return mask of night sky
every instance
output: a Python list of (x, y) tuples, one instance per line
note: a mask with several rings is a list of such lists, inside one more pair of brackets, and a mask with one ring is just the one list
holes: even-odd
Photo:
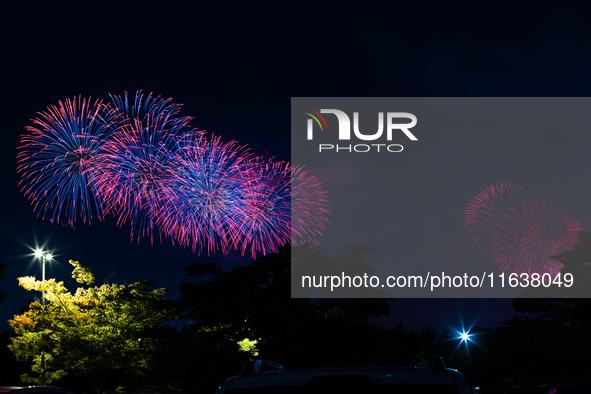
[[(16, 159), (18, 139), (37, 112), (73, 96), (109, 99), (108, 95), (141, 90), (184, 104), (182, 114), (193, 117), (192, 126), (248, 146), (255, 154), (280, 160), (290, 160), (289, 97), (322, 96), (442, 97), (499, 96), (589, 96), (589, 71), (591, 56), (587, 50), (590, 33), (582, 30), (583, 14), (542, 1), (530, 6), (521, 3), (508, 8), (497, 2), (473, 10), (463, 1), (454, 5), (425, 1), (398, 3), (391, 9), (304, 6), (298, 2), (280, 9), (276, 2), (249, 3), (229, 0), (197, 7), (146, 1), (141, 7), (120, 5), (74, 8), (49, 3), (42, 6), (18, 5), (2, 19), (2, 66), (3, 73), (0, 213), (0, 258), (7, 266), (0, 287), (7, 297), (0, 305), (0, 329), (8, 328), (7, 321), (34, 295), (18, 287), (16, 277), (28, 275), (42, 276), (39, 262), (33, 260), (30, 249), (40, 245), (53, 252), (56, 260), (47, 266), (47, 277), (54, 277), (74, 289), (69, 258), (94, 269), (99, 283), (106, 278), (115, 283), (130, 283), (146, 279), (168, 289), (171, 298), (179, 297), (178, 283), (185, 280), (183, 268), (194, 263), (216, 261), (226, 270), (250, 261), (236, 253), (225, 256), (199, 256), (166, 240), (151, 247), (148, 240), (131, 244), (128, 225), (118, 228), (113, 217), (87, 224), (77, 223), (75, 228), (40, 220), (20, 190)], [(440, 328), (474, 323), (480, 326), (495, 326), (512, 315), (510, 300), (422, 300), (393, 301), (391, 317), (378, 321), (386, 328), (399, 321), (415, 328), (426, 322)], [(590, 217), (585, 204), (565, 207), (582, 214), (583, 225)], [(586, 160), (580, 157), (581, 171), (571, 182), (583, 182)], [(543, 178), (528, 187), (548, 188)], [(556, 196), (569, 200), (564, 191)]]

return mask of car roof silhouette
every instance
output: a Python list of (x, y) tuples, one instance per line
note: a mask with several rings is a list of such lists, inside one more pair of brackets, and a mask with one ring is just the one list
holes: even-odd
[(395, 392), (457, 394), (470, 394), (471, 390), (463, 376), (457, 370), (446, 368), (441, 357), (435, 356), (432, 368), (416, 367), (367, 366), (359, 367), (326, 367), (303, 369), (285, 369), (278, 363), (265, 359), (253, 360), (246, 364), (243, 374), (226, 379), (219, 388), (217, 394), (246, 394), (287, 393), (291, 394), (308, 393), (390, 393)]

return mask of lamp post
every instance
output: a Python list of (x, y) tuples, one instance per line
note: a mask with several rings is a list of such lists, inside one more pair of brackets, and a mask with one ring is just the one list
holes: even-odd
[[(52, 261), (52, 254), (41, 250), (36, 248), (35, 252), (35, 256), (42, 259), (42, 281), (45, 281), (45, 264), (47, 260)], [(41, 351), (41, 385), (45, 385), (45, 356), (43, 351)], [(42, 296), (42, 304), (46, 303), (45, 291), (43, 291)], [(47, 336), (46, 334), (41, 334), (42, 341), (46, 340)]]
[[(47, 252), (45, 252), (39, 249), (35, 249), (35, 256), (42, 259), (42, 281), (46, 280), (45, 279), (45, 264), (47, 260), (51, 261), (52, 259), (52, 254)], [(45, 292), (43, 292), (42, 301), (43, 304), (45, 304)]]

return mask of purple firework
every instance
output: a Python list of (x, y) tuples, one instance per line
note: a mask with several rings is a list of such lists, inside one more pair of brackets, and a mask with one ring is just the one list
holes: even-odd
[(119, 110), (120, 126), (105, 145), (99, 163), (100, 170), (94, 183), (96, 193), (104, 202), (104, 209), (118, 215), (118, 224), (122, 225), (129, 220), (131, 224), (131, 238), (149, 237), (153, 244), (154, 224), (154, 212), (158, 210), (158, 205), (162, 188), (175, 177), (174, 171), (176, 167), (175, 154), (180, 151), (185, 141), (201, 134), (189, 126), (190, 117), (179, 115), (180, 104), (171, 103), (171, 99), (153, 98), (150, 94), (146, 97), (138, 91), (133, 102), (129, 101), (127, 93), (123, 96), (111, 96), (115, 107)]
[(206, 250), (208, 254), (219, 250), (226, 253), (237, 245), (241, 234), (239, 224), (246, 206), (242, 197), (246, 187), (245, 183), (250, 175), (244, 169), (250, 155), (247, 149), (239, 146), (236, 142), (222, 143), (219, 137), (208, 140), (205, 136), (201, 136), (192, 143), (187, 145), (176, 154), (174, 176), (162, 189), (156, 215), (159, 226), (172, 238), (176, 240), (182, 245), (200, 251)]
[(99, 100), (93, 101), (79, 97), (60, 102), (55, 106), (51, 106), (32, 121), (35, 125), (25, 128), (33, 134), (21, 135), (21, 145), (17, 156), (19, 164), (17, 170), (22, 176), (20, 183), (25, 196), (31, 200), (35, 210), (43, 219), (47, 218), (59, 222), (62, 215), (66, 217), (68, 225), (73, 225), (77, 217), (81, 217), (84, 222), (92, 220), (93, 212), (100, 220), (103, 215), (100, 197), (94, 195), (91, 191), (93, 187), (92, 180), (96, 177), (97, 162), (100, 158), (105, 141), (113, 131), (117, 123), (114, 110)]
[(532, 198), (532, 193), (519, 185), (504, 183), (489, 186), (480, 191), (469, 203), (464, 213), (464, 232), (469, 243), (476, 247), (476, 251), (483, 256), (490, 250), (492, 245), (501, 242), (513, 242), (506, 236), (511, 230), (522, 221), (524, 203)]
[(321, 183), (305, 169), (299, 166), (294, 166), (290, 168), (291, 190), (291, 245), (296, 246), (308, 243), (318, 244), (317, 238), (321, 236), (328, 223), (327, 194), (322, 188)]

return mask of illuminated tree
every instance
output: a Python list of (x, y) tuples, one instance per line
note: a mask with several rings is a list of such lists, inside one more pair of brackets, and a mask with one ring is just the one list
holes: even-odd
[[(18, 279), (22, 288), (44, 292), (43, 300), (32, 302), (27, 311), (9, 321), (16, 335), (10, 348), (19, 360), (32, 360), (33, 375), (25, 374), (20, 378), (26, 383), (39, 384), (43, 376), (46, 384), (58, 380), (70, 372), (86, 375), (98, 394), (104, 389), (123, 384), (135, 385), (144, 383), (155, 357), (155, 343), (150, 339), (151, 332), (161, 323), (171, 319), (171, 314), (166, 308), (166, 289), (151, 290), (153, 282), (143, 281), (128, 285), (105, 284), (86, 288), (80, 287), (73, 295), (65, 288), (63, 282), (57, 282), (53, 279), (39, 281), (32, 277), (23, 277)], [(78, 262), (70, 261), (74, 268), (72, 276), (78, 283), (92, 285), (96, 278), (90, 269), (82, 267)], [(45, 374), (40, 373), (44, 364)]]

